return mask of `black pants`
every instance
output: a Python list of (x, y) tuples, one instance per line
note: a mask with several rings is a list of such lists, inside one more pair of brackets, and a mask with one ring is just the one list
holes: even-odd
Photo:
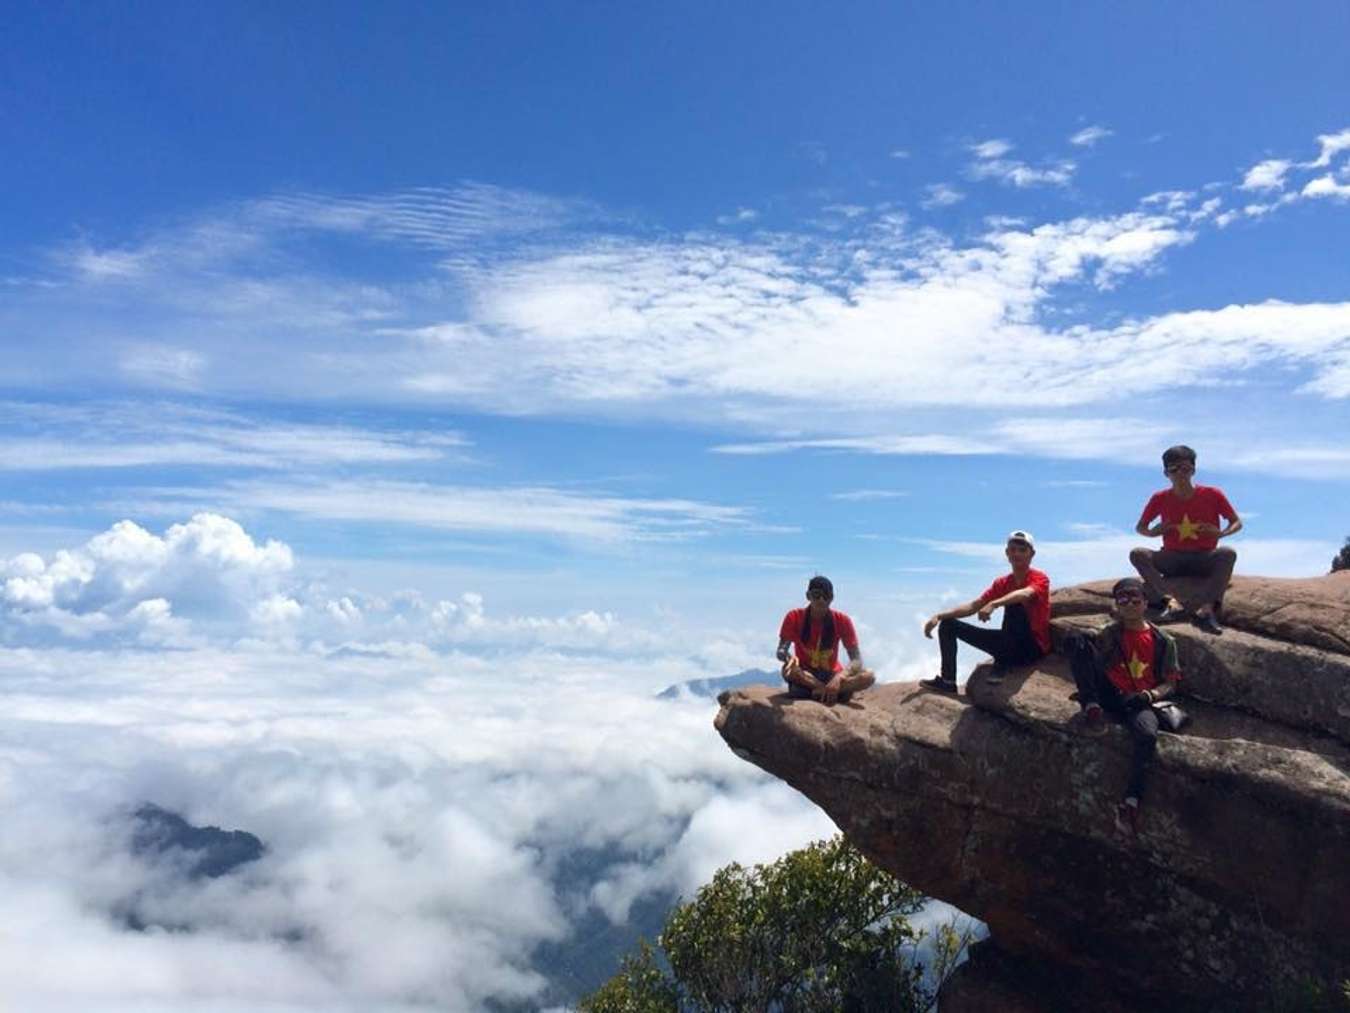
[(1156, 753), (1159, 721), (1151, 706), (1131, 713), (1125, 707), (1121, 693), (1106, 677), (1091, 648), (1085, 641), (1078, 641), (1070, 651), (1071, 667), (1078, 691), (1080, 706), (1097, 703), (1116, 720), (1125, 724), (1131, 735), (1133, 745), (1129, 781), (1125, 795), (1142, 800), (1149, 769)]
[(941, 678), (948, 680), (955, 680), (957, 641), (963, 641), (992, 656), (999, 666), (1026, 664), (1041, 657), (1043, 653), (1031, 630), (1028, 616), (1024, 605), (1014, 604), (1003, 607), (1002, 628), (993, 629), (954, 619), (943, 619), (938, 626), (938, 636), (941, 655)]

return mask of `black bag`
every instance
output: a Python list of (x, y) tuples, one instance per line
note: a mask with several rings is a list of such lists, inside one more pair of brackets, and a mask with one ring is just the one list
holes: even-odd
[(1178, 704), (1170, 700), (1155, 704), (1153, 708), (1163, 729), (1175, 733), (1180, 731), (1191, 719), (1190, 715)]

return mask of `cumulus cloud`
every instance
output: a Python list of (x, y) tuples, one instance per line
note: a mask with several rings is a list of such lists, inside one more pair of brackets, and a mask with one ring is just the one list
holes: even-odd
[(234, 521), (217, 515), (201, 514), (156, 536), (130, 521), (121, 521), (77, 549), (59, 551), (49, 558), (25, 552), (0, 565), (2, 616), (10, 632), (54, 630), (68, 637), (84, 638), (105, 634), (131, 634), (140, 639), (165, 640), (185, 631), (184, 619), (235, 621), (270, 603), (263, 611), (274, 615), (288, 609), (277, 587), (290, 573), (294, 561), (289, 547), (274, 540), (258, 544)]
[(1292, 161), (1283, 159), (1269, 159), (1256, 164), (1247, 171), (1239, 188), (1246, 190), (1278, 190), (1283, 188), (1285, 176), (1293, 165)]
[(1350, 183), (1341, 183), (1329, 174), (1317, 178), (1307, 183), (1301, 192), (1303, 197), (1322, 198), (1330, 198), (1342, 200), (1350, 199)]
[(1320, 135), (1316, 138), (1320, 148), (1319, 157), (1309, 164), (1309, 167), (1318, 168), (1329, 166), (1334, 158), (1342, 152), (1350, 149), (1350, 128), (1333, 133)]
[[(557, 617), (494, 616), (476, 592), (434, 602), (415, 594), (336, 593), (302, 575), (285, 544), (257, 539), (227, 518), (201, 514), (158, 535), (123, 521), (74, 550), (18, 554), (3, 565), (5, 647), (0, 647), (0, 796), (10, 817), (0, 847), (0, 973), (8, 1000), (39, 1010), (61, 1001), (91, 1008), (196, 1010), (474, 1008), (490, 1002), (558, 1001), (541, 946), (566, 947), (575, 926), (595, 917), (622, 922), (639, 900), (688, 894), (724, 862), (766, 860), (834, 830), (818, 809), (733, 756), (716, 737), (707, 700), (657, 701), (653, 693), (668, 684), (710, 674), (689, 652), (747, 654), (666, 626), (663, 638), (628, 629), (614, 614), (588, 609)], [(131, 852), (126, 813), (150, 800), (199, 823), (249, 830), (268, 844), (264, 858), (220, 879), (188, 880), (170, 860)], [(93, 642), (78, 623), (125, 629), (192, 616), (167, 651), (135, 637)], [(13, 647), (13, 628), (41, 620), (60, 641)], [(136, 931), (125, 920), (128, 909), (143, 923), (180, 929)], [(195, 636), (196, 624), (211, 619), (217, 635)]]

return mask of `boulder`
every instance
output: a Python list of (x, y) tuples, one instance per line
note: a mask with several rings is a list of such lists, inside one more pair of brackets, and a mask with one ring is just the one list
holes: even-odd
[[(1124, 789), (1131, 743), (1123, 729), (1112, 726), (1101, 738), (1083, 735), (1066, 661), (1056, 653), (992, 686), (979, 668), (959, 698), (904, 684), (883, 684), (840, 706), (792, 700), (772, 687), (753, 687), (723, 694), (716, 727), (736, 753), (789, 783), (820, 805), (869, 857), (918, 888), (986, 921), (995, 951), (1038, 970), (1040, 985), (1025, 992), (1026, 1009), (1058, 1009), (1043, 996), (1090, 981), (1110, 990), (1126, 1008), (1237, 1008), (1282, 980), (1350, 978), (1350, 734), (1345, 703), (1350, 674), (1343, 651), (1324, 646), (1348, 641), (1310, 602), (1336, 602), (1350, 584), (1339, 577), (1322, 581), (1244, 581), (1251, 593), (1231, 595), (1227, 615), (1250, 618), (1220, 638), (1177, 626), (1193, 722), (1184, 735), (1162, 735), (1138, 837), (1122, 837), (1110, 816)], [(1055, 599), (1057, 637), (1102, 618), (1109, 581), (1062, 591)], [(1014, 987), (1006, 962), (987, 957), (983, 979), (974, 967), (960, 977), (967, 995)], [(1288, 643), (1275, 632), (1297, 629), (1318, 643)], [(1076, 1008), (1108, 1008), (1096, 997)]]

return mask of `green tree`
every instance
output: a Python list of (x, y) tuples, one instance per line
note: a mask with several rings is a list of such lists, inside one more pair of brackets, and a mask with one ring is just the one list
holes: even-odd
[(665, 966), (646, 942), (624, 961), (619, 973), (578, 1005), (582, 1013), (674, 1013), (681, 1010), (810, 1013), (838, 1010), (919, 1011), (933, 1006), (936, 986), (951, 972), (967, 941), (948, 926), (937, 932), (930, 975), (915, 957), (921, 935), (907, 921), (923, 905), (924, 897), (890, 874), (871, 864), (841, 836), (790, 853), (776, 862), (748, 869), (734, 863), (721, 869), (693, 900), (672, 911), (658, 940)]
[(1331, 566), (1331, 572), (1336, 572), (1342, 570), (1350, 570), (1350, 536), (1348, 536), (1343, 546), (1335, 557), (1333, 558)]

